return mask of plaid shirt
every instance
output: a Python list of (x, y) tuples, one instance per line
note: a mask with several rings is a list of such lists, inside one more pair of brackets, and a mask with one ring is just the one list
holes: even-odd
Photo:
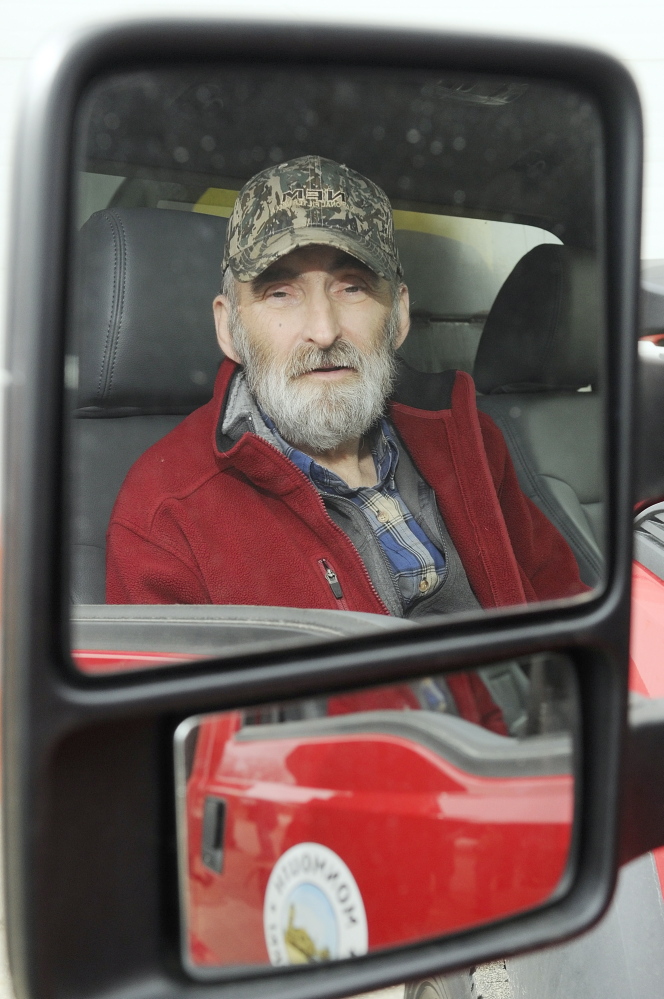
[(405, 504), (395, 484), (395, 474), (399, 456), (398, 447), (388, 422), (383, 417), (372, 436), (371, 447), (378, 481), (375, 486), (352, 488), (337, 475), (283, 440), (272, 420), (261, 413), (279, 448), (310, 480), (322, 494), (347, 497), (361, 510), (372, 529), (385, 556), (405, 610), (415, 601), (434, 592), (441, 584), (446, 571), (445, 557), (429, 539)]

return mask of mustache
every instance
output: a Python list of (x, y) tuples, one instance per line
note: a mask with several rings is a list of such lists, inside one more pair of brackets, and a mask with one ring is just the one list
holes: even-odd
[(295, 378), (322, 367), (347, 367), (362, 371), (365, 365), (365, 354), (349, 341), (338, 340), (328, 348), (320, 348), (313, 344), (303, 344), (295, 348), (290, 355), (286, 364), (284, 374), (289, 378)]

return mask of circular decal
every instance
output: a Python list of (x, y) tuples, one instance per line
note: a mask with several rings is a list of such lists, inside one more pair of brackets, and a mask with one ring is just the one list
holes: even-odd
[(368, 948), (368, 931), (365, 909), (358, 886), (349, 868), (339, 856), (327, 847), (316, 843), (300, 843), (285, 852), (272, 870), (267, 885), (264, 904), (264, 930), (268, 954), (273, 965), (315, 963), (365, 954)]

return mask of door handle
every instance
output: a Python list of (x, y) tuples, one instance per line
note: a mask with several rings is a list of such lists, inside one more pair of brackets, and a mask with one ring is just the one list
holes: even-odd
[(203, 865), (220, 874), (223, 867), (223, 847), (226, 810), (226, 803), (224, 799), (211, 796), (206, 796), (204, 807), (201, 853)]

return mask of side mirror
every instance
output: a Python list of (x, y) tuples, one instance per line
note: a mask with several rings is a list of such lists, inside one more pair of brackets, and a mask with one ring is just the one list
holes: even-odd
[[(338, 693), (329, 697), (186, 719), (175, 732), (175, 769), (182, 907), (182, 958), (193, 976), (235, 965), (319, 964), (433, 938), (542, 906), (563, 892), (574, 868), (575, 787), (580, 749), (575, 671), (564, 656), (536, 656), (530, 660), (429, 677), (420, 682)], [(453, 704), (482, 689), (493, 714), (473, 723), (449, 712)]]
[[(561, 940), (592, 925), (609, 904), (618, 864), (664, 841), (664, 821), (643, 819), (647, 753), (661, 738), (658, 712), (643, 713), (623, 755), (627, 694), (632, 517), (632, 392), (637, 324), (641, 143), (639, 104), (632, 81), (616, 62), (595, 52), (516, 41), (291, 26), (157, 22), (113, 28), (44, 52), (35, 64), (18, 151), (9, 411), (4, 596), (4, 816), (9, 950), (17, 993), (217, 994), (322, 999), (413, 979)], [(630, 779), (630, 823), (620, 813), (621, 774)]]

